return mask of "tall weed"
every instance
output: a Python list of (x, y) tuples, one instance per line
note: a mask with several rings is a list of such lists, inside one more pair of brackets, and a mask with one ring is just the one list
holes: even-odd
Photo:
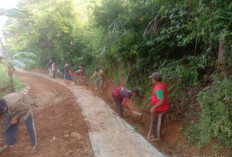
[(226, 144), (230, 148), (232, 148), (232, 120), (231, 122), (232, 116), (232, 82), (231, 78), (225, 78), (221, 80), (219, 77), (216, 77), (214, 86), (210, 90), (201, 92), (197, 95), (197, 99), (201, 108), (201, 112), (199, 114), (199, 122), (195, 122), (191, 123), (190, 127), (187, 129), (185, 133), (189, 141), (197, 144), (198, 148), (202, 148), (205, 144), (209, 143), (211, 138), (216, 138), (218, 142), (222, 142)]

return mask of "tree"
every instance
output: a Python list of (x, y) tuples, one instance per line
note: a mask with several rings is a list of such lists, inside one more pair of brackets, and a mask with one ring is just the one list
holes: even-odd
[(7, 52), (1, 59), (1, 60), (6, 69), (8, 73), (9, 81), (8, 79), (8, 84), (4, 87), (1, 88), (0, 90), (0, 92), (2, 88), (2, 91), (5, 93), (11, 93), (15, 91), (13, 83), (13, 74), (15, 70), (14, 66), (15, 67), (24, 68), (26, 67), (26, 64), (32, 64), (34, 63), (33, 58), (36, 56), (32, 53), (28, 52), (21, 52), (13, 53)]
[(225, 40), (221, 40), (223, 39), (219, 40), (219, 46), (218, 55), (218, 59), (219, 67), (221, 65), (225, 65), (226, 63), (224, 52), (225, 48)]
[[(7, 71), (9, 79), (8, 82), (8, 84), (0, 89), (0, 91), (1, 91), (5, 93), (11, 93), (15, 91), (13, 83), (13, 79), (14, 67), (25, 68), (27, 63), (33, 63), (33, 60), (30, 58), (36, 56), (32, 53), (28, 52), (19, 52), (15, 53), (9, 52), (3, 44), (2, 39), (0, 42), (3, 50), (4, 52), (3, 57), (0, 58)], [(4, 15), (10, 17), (16, 18), (17, 19), (22, 18), (20, 19), (25, 18), (25, 15), (22, 10), (20, 10), (16, 8), (12, 9), (8, 9), (0, 8), (0, 15)]]

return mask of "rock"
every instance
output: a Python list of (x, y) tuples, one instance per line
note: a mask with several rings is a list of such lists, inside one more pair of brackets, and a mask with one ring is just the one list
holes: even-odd
[(77, 141), (76, 139), (72, 139), (68, 142), (72, 145), (74, 145), (78, 142)]
[(77, 132), (72, 132), (71, 134), (71, 138), (72, 137), (78, 140), (83, 140), (83, 137)]
[(57, 139), (54, 135), (53, 138), (52, 137), (51, 142), (53, 142), (57, 140)]
[(69, 134), (65, 134), (64, 137), (66, 139), (67, 139), (71, 136)]

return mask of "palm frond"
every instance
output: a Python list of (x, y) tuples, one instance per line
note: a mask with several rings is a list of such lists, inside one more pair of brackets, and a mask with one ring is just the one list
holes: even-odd
[(150, 21), (143, 34), (143, 37), (145, 37), (153, 32), (155, 32), (158, 28), (158, 24), (159, 26), (160, 20), (159, 15), (155, 15), (157, 16), (151, 21)]
[(25, 68), (25, 64), (22, 62), (18, 60), (10, 60), (8, 63), (9, 65), (14, 66), (21, 68)]
[(35, 63), (33, 59), (27, 58), (20, 58), (20, 61), (26, 64), (34, 64)]
[(32, 58), (37, 56), (33, 53), (29, 52), (18, 52), (16, 53), (12, 56), (12, 59), (19, 58), (23, 58), (21, 57), (26, 58)]
[(8, 9), (0, 8), (0, 15), (4, 15), (10, 17), (21, 18), (25, 18), (25, 14), (24, 14), (23, 10), (16, 8)]

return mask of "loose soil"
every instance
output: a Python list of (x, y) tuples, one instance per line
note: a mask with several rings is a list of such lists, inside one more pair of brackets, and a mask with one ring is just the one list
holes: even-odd
[[(38, 152), (34, 155), (30, 155), (30, 151), (31, 149), (29, 137), (25, 125), (21, 120), (18, 128), (16, 142), (7, 152), (1, 153), (1, 157), (25, 157), (29, 156), (40, 157), (83, 157), (90, 157), (94, 156), (91, 146), (88, 134), (88, 129), (86, 125), (81, 112), (75, 100), (71, 91), (63, 86), (59, 84), (28, 73), (17, 73), (17, 74), (21, 81), (26, 83), (29, 87), (28, 94), (35, 100), (38, 107), (34, 109), (34, 113), (36, 129), (38, 146)], [(81, 134), (81, 138), (72, 137), (71, 134), (73, 132)], [(1, 146), (4, 139), (0, 138)]]

